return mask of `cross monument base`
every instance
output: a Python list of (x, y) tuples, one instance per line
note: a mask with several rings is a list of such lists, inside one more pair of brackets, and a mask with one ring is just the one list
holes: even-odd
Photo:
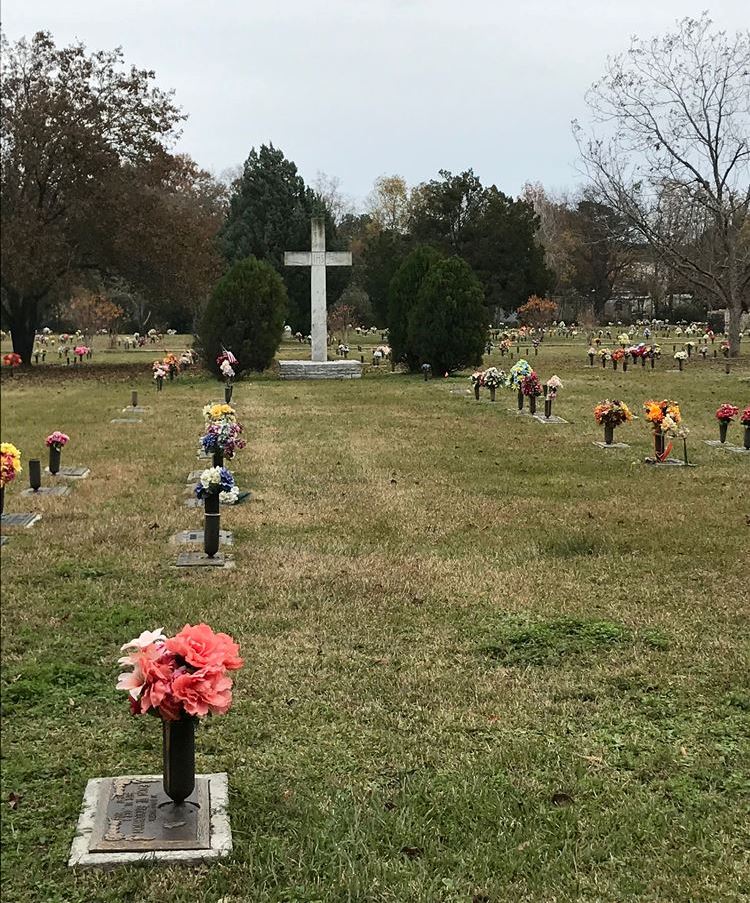
[(279, 362), (280, 377), (284, 380), (340, 379), (359, 379), (362, 374), (362, 366), (359, 361), (349, 360), (341, 360), (321, 362), (306, 360), (288, 360)]

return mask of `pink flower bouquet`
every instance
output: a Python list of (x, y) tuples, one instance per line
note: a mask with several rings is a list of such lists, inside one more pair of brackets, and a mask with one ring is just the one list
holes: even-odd
[(137, 638), (122, 646), (121, 651), (128, 653), (118, 660), (121, 665), (131, 668), (120, 675), (116, 688), (129, 692), (132, 715), (152, 713), (167, 721), (175, 721), (186, 718), (226, 713), (231, 706), (233, 681), (227, 673), (243, 667), (243, 661), (239, 656), (239, 647), (228, 634), (214, 632), (208, 625), (202, 623), (194, 626), (186, 624), (178, 634), (170, 638), (164, 636), (161, 628), (151, 631), (145, 631)]
[(739, 413), (739, 408), (729, 403), (722, 403), (715, 413), (716, 418), (721, 422), (728, 423), (734, 419)]
[(59, 431), (55, 431), (46, 437), (46, 447), (54, 447), (58, 450), (60, 450), (69, 442), (69, 436)]

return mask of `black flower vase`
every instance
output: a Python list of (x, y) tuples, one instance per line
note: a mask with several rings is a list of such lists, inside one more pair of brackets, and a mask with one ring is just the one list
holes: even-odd
[(617, 360), (613, 358), (612, 360), (613, 370), (617, 371)]
[(641, 358), (640, 359), (642, 368), (645, 368), (645, 363), (646, 359), (645, 356), (641, 356)]
[(0, 487), (0, 513), (1, 515), (4, 511), (4, 501), (5, 487)]
[(474, 384), (474, 394), (477, 401), (480, 399), (480, 385), (478, 382)]
[(226, 384), (224, 390), (225, 403), (228, 404), (231, 402), (233, 390), (233, 384)]
[(49, 449), (49, 465), (48, 467), (50, 474), (55, 475), (59, 472), (61, 459), (61, 449), (55, 445), (51, 445)]
[(628, 363), (627, 358), (623, 358), (623, 372), (627, 372)]
[(157, 387), (157, 392), (161, 392), (163, 387), (163, 377), (157, 377), (156, 383)]
[(166, 794), (175, 804), (180, 805), (192, 794), (195, 786), (195, 720), (189, 716), (175, 721), (162, 720), (163, 734), (163, 787)]
[(610, 423), (605, 423), (604, 428), (604, 441), (607, 446), (613, 444), (614, 434), (614, 425)]
[(218, 449), (213, 452), (213, 467), (223, 467), (224, 463), (224, 455), (223, 450)]
[(650, 356), (650, 363), (651, 369), (655, 369), (655, 355), (652, 353)]
[(218, 492), (209, 492), (204, 499), (204, 551), (207, 557), (213, 558), (219, 550), (220, 522), (220, 500)]
[(545, 398), (544, 406), (545, 418), (548, 419), (552, 416), (552, 398)]
[(744, 427), (744, 432), (743, 447), (748, 450), (750, 450), (750, 425)]
[(729, 423), (730, 422), (726, 420), (722, 420), (719, 425), (720, 437), (720, 441), (723, 445), (726, 442), (727, 434)]
[(518, 396), (517, 400), (518, 406), (518, 410), (522, 412), (524, 405), (524, 397), (523, 393), (519, 388), (518, 392)]
[(39, 459), (30, 459), (28, 462), (30, 487), (34, 492), (38, 491), (41, 486), (41, 463)]
[(602, 356), (602, 369), (605, 369), (606, 367), (606, 357), (604, 356)]
[(536, 412), (536, 396), (530, 394), (529, 399), (529, 408), (530, 414), (534, 415)]
[(683, 370), (683, 361), (684, 360), (680, 359), (678, 361), (678, 369), (681, 373)]
[(593, 368), (594, 362), (594, 354), (589, 354), (588, 356), (589, 358), (590, 366), (592, 366)]
[(496, 387), (491, 385), (490, 390), (490, 400), (491, 402), (495, 402), (496, 398)]

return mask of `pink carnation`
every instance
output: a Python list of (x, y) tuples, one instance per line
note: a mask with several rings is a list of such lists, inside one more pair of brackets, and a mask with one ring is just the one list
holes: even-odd
[(192, 673), (186, 672), (176, 675), (172, 682), (172, 692), (176, 700), (181, 702), (186, 714), (201, 717), (209, 713), (216, 714), (225, 714), (231, 705), (232, 697), (231, 691), (232, 680), (224, 675), (221, 671), (206, 669)]
[(228, 670), (236, 670), (242, 667), (243, 662), (239, 655), (239, 646), (227, 634), (214, 632), (208, 625), (203, 623), (193, 626), (187, 625), (174, 637), (167, 640), (166, 644), (169, 651), (181, 657), (189, 664), (198, 669), (209, 668), (224, 668)]

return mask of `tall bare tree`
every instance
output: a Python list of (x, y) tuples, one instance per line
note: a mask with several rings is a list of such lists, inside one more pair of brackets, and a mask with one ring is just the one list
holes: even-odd
[(652, 247), (657, 256), (715, 308), (728, 309), (730, 355), (739, 354), (741, 315), (748, 310), (750, 289), (750, 31), (730, 35), (714, 29), (706, 13), (698, 19), (687, 18), (678, 23), (677, 31), (646, 43), (634, 37), (627, 52), (609, 61), (604, 77), (593, 85), (586, 96), (595, 122), (587, 132), (577, 122), (573, 124), (586, 169), (601, 200), (617, 210), (637, 234)]

